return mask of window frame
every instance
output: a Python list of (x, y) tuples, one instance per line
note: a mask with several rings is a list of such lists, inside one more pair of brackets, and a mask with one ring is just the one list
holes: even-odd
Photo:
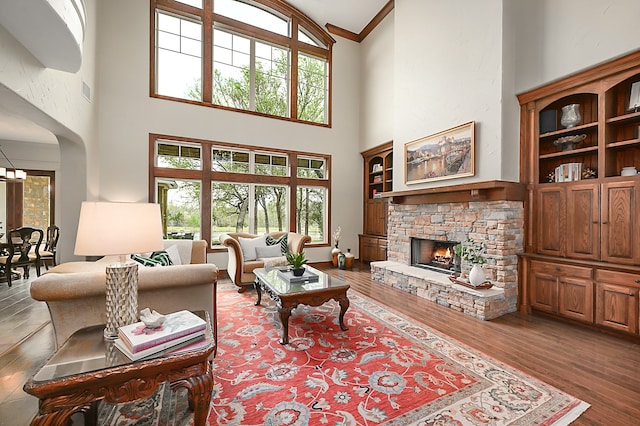
[[(324, 241), (307, 244), (312, 247), (324, 247), (330, 245), (332, 172), (331, 174), (332, 155), (326, 154), (289, 150), (258, 146), (244, 145), (218, 141), (189, 138), (153, 133), (149, 133), (149, 179), (148, 196), (149, 202), (157, 202), (156, 179), (169, 179), (196, 180), (201, 181), (201, 238), (209, 242), (207, 252), (219, 251), (225, 249), (211, 241), (211, 196), (212, 182), (244, 183), (248, 184), (265, 185), (271, 184), (289, 186), (289, 208), (287, 229), (291, 232), (298, 232), (296, 227), (297, 213), (296, 209), (297, 205), (296, 198), (298, 187), (324, 187), (326, 191), (327, 202), (323, 213), (326, 227)], [(283, 155), (288, 157), (288, 172), (286, 176), (245, 173), (222, 172), (212, 170), (212, 148), (225, 148), (253, 153)], [(176, 144), (201, 145), (201, 169), (185, 169), (162, 167), (156, 165), (156, 141), (163, 141)], [(325, 179), (297, 177), (297, 157), (321, 159), (325, 160)]]
[[(286, 37), (224, 16), (213, 13), (213, 0), (205, 0), (202, 9), (172, 0), (150, 0), (150, 97), (187, 103), (289, 121), (330, 128), (332, 123), (332, 49), (335, 41), (327, 31), (300, 11), (284, 2), (273, 0), (251, 0), (250, 3), (257, 7), (261, 6), (288, 19), (290, 23), (290, 36)], [(288, 48), (290, 56), (289, 101), (289, 117), (277, 116), (250, 110), (214, 104), (212, 100), (213, 86), (213, 32), (214, 26), (266, 43)], [(156, 48), (156, 11), (172, 14), (188, 19), (200, 20), (203, 29), (202, 46), (202, 97), (200, 101), (175, 97), (156, 93), (156, 71), (157, 67)], [(326, 122), (322, 123), (298, 119), (298, 55), (301, 53), (326, 60), (327, 72), (327, 93), (325, 101), (325, 112)], [(313, 45), (297, 39), (302, 28), (307, 36), (316, 41), (320, 46)]]

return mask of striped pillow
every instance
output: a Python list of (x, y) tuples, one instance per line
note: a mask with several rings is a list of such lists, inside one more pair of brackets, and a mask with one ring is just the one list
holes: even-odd
[(159, 262), (162, 266), (168, 266), (174, 264), (171, 260), (170, 256), (167, 251), (163, 250), (159, 250), (152, 253), (150, 257), (155, 261)]
[(164, 266), (168, 266), (172, 264), (169, 254), (164, 250), (160, 250), (154, 252), (148, 257), (137, 254), (131, 255), (131, 258), (135, 261), (145, 266), (149, 267)]
[(132, 254), (130, 258), (144, 266), (149, 267), (162, 266), (160, 262), (149, 257), (147, 257), (137, 254)]
[(287, 234), (285, 233), (280, 237), (276, 239), (276, 238), (267, 235), (266, 240), (267, 245), (269, 246), (279, 244), (280, 246), (281, 252), (282, 254), (286, 254), (290, 251), (288, 249)]

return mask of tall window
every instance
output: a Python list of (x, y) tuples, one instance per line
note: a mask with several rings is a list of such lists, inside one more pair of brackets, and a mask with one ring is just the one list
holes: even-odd
[(263, 115), (291, 120), (330, 125), (330, 65), (333, 40), (328, 33), (297, 10), (284, 2), (272, 0), (213, 0), (207, 3), (200, 0), (181, 1), (175, 0), (152, 0), (154, 5), (152, 67), (155, 78), (152, 95), (175, 100), (186, 100), (241, 111), (249, 111)]
[(170, 138), (159, 135), (151, 135), (150, 143), (156, 158), (149, 178), (155, 184), (150, 190), (161, 207), (165, 235), (169, 238), (187, 238), (208, 239), (212, 246), (219, 245), (219, 235), (228, 232), (245, 232), (255, 234), (262, 234), (274, 231), (289, 231), (303, 233), (312, 236), (312, 244), (327, 244), (329, 186), (329, 172), (330, 156), (225, 144), (213, 142)]

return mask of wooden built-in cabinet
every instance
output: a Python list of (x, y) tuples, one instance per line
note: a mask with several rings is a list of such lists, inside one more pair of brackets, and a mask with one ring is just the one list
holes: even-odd
[(364, 177), (363, 181), (364, 201), (363, 233), (359, 235), (359, 256), (361, 261), (373, 261), (386, 260), (387, 232), (387, 220), (388, 198), (382, 198), (381, 193), (393, 191), (393, 142), (389, 142), (361, 153), (364, 161)]
[[(634, 167), (640, 170), (640, 108), (634, 107), (636, 88), (640, 88), (640, 51), (557, 81), (518, 96), (521, 107), (521, 164), (520, 181), (527, 185), (527, 200), (525, 204), (525, 221), (524, 252), (520, 257), (520, 308), (524, 311), (540, 311), (639, 337), (640, 245), (640, 175), (621, 176), (622, 167)], [(574, 127), (565, 127), (561, 121), (563, 106), (578, 103), (581, 119)], [(571, 180), (563, 181), (555, 176), (559, 166), (577, 163), (583, 169)], [(571, 150), (561, 145), (562, 138), (579, 137), (580, 143)]]

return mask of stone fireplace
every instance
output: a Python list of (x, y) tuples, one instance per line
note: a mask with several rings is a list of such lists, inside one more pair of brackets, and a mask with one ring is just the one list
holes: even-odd
[[(517, 254), (523, 251), (524, 192), (517, 183), (494, 181), (483, 183), (425, 190), (425, 192), (409, 191), (384, 194), (392, 198), (388, 210), (387, 261), (371, 263), (372, 278), (376, 281), (402, 290), (481, 319), (491, 319), (516, 310), (518, 292)], [(492, 289), (478, 290), (452, 283), (449, 277), (450, 272), (427, 269), (415, 266), (411, 248), (417, 240), (431, 240), (433, 249), (439, 243), (445, 245), (469, 239), (487, 243), (486, 263), (483, 268), (487, 277), (493, 284)], [(462, 271), (467, 271), (472, 267), (463, 262)]]

